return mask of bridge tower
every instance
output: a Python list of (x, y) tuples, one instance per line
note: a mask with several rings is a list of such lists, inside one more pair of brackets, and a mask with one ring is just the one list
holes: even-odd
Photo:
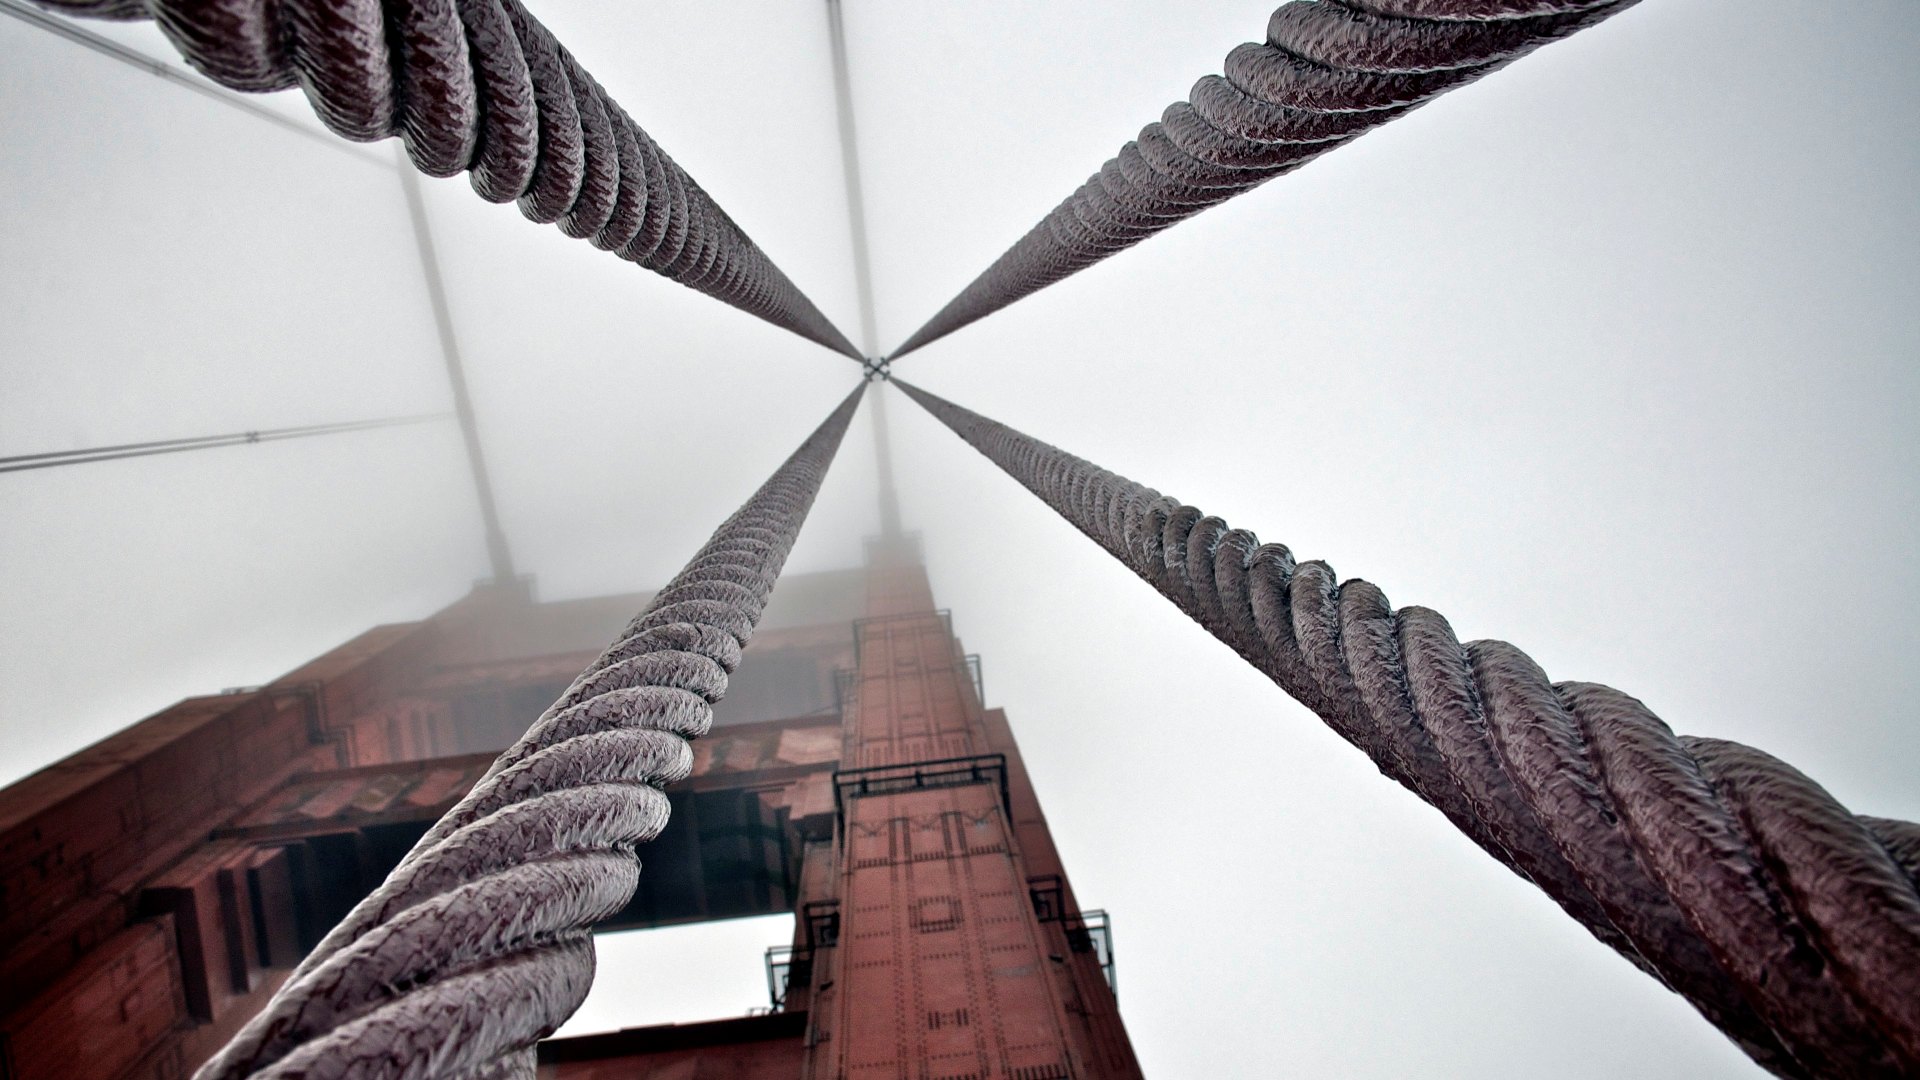
[[(541, 1045), (541, 1074), (561, 1079), (726, 1077), (747, 1080), (1072, 1080), (1140, 1076), (1114, 1000), (1111, 937), (1103, 914), (1080, 910), (1003, 711), (984, 707), (979, 659), (965, 655), (933, 597), (914, 541), (893, 531), (869, 544), (863, 569), (785, 577), (696, 757), (694, 776), (670, 789), (674, 816), (664, 836), (643, 848), (640, 892), (604, 929), (653, 927), (793, 911), (794, 940), (769, 952), (770, 1009), (754, 1015), (551, 1040)], [(307, 947), (366, 892), (648, 599), (642, 595), (540, 604), (522, 581), (486, 585), (428, 620), (376, 628), (271, 684), (186, 700), (0, 792), (0, 1079), (176, 1080), (187, 1075), (263, 1004)]]

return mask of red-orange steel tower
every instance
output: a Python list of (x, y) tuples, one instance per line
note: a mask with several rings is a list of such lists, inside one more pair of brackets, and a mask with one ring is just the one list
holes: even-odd
[[(977, 660), (964, 656), (909, 540), (870, 543), (865, 570), (791, 576), (783, 581), (686, 780), (672, 789), (673, 823), (644, 849), (640, 892), (607, 930), (793, 911), (795, 940), (769, 957), (776, 1007), (762, 1015), (555, 1040), (541, 1045), (541, 1074), (555, 1077), (774, 1080), (1075, 1080), (1140, 1076), (1111, 992), (1111, 944), (1103, 915), (1080, 912), (1003, 713), (982, 706)], [(524, 586), (486, 586), (427, 621), (377, 628), (270, 685), (185, 701), (0, 792), (0, 1079), (183, 1078), (265, 1002), (294, 962), (477, 777), (645, 599), (644, 595), (537, 604)]]

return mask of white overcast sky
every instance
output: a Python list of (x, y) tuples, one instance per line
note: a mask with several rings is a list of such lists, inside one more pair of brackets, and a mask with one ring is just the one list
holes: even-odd
[[(1461, 636), (1513, 640), (1556, 677), (1604, 681), (1641, 696), (1681, 732), (1738, 738), (1794, 762), (1859, 812), (1920, 819), (1916, 534), (1920, 469), (1920, 8), (1908, 1), (1652, 0), (920, 352), (902, 375), (1451, 617)], [(1123, 1011), (1149, 1076), (1740, 1078), (1760, 1073), (1676, 998), (1633, 971), (964, 445), (895, 394), (891, 407), (907, 523), (924, 531), (934, 589), (1013, 721), (1081, 897), (1114, 913)], [(0, 22), (0, 454), (434, 410), (449, 401), (396, 176), (5, 18)], [(0, 476), (0, 781), (24, 775), (187, 694), (268, 680), (378, 622), (421, 617), (461, 595), (486, 564), (456, 432), (444, 425)], [(462, 346), (514, 556), (550, 599), (656, 586), (852, 385), (847, 361), (476, 198), (458, 181), (426, 181)], [(1260, 38), (1270, 7), (1255, 2), (847, 3), (883, 342), (897, 343), (1240, 41)], [(857, 327), (821, 3), (603, 4), (531, 3), (614, 95), (844, 328)], [(782, 937), (778, 925), (737, 924), (607, 948), (593, 1026), (739, 1012), (761, 999), (758, 949)], [(846, 567), (874, 522), (872, 452), (862, 417), (790, 568)], [(151, 26), (90, 25), (157, 55), (173, 55)]]

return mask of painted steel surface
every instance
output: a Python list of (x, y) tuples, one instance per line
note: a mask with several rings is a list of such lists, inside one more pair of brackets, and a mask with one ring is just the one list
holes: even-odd
[(884, 1080), (911, 1075), (1002, 1080), (1138, 1080), (1140, 1071), (1101, 969), (1068, 931), (1072, 892), (1003, 717), (984, 709), (946, 614), (934, 609), (924, 570), (898, 538), (877, 544), (869, 570), (868, 617), (855, 625), (858, 659), (845, 708), (840, 772), (836, 774), (837, 827), (831, 842), (807, 846), (803, 910), (833, 910), (831, 946), (803, 919), (795, 947), (810, 954), (807, 979), (789, 990), (790, 1007), (804, 1005), (814, 1017), (808, 1075), (850, 1080)]

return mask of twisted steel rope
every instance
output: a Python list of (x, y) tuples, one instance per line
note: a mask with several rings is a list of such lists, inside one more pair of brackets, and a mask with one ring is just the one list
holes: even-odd
[(896, 379), (897, 386), (1358, 747), (1385, 773), (1431, 804), (1493, 857), (1543, 889), (1596, 937), (1683, 996), (1761, 1065), (1783, 1077), (1911, 1077), (1920, 1068), (1920, 825), (1854, 815), (1793, 767), (1739, 743), (1674, 735), (1642, 702), (1591, 682), (1552, 682), (1528, 656), (1504, 641), (1459, 642), (1442, 616), (1423, 607), (1392, 608), (1379, 588), (1360, 580), (1338, 581), (1332, 570), (1141, 485)]
[(399, 134), (418, 170), (441, 178), (468, 171), (474, 191), (492, 203), (516, 202), (528, 216), (857, 360), (859, 352), (673, 159), (651, 139), (517, 0), (35, 0), (43, 7), (73, 16), (116, 19), (153, 18), (192, 67), (228, 89), (258, 93), (299, 86), (326, 127), (345, 138), (366, 143)]
[(863, 382), (733, 516), (453, 809), (433, 825), (382, 884), (321, 941), (264, 1009), (195, 1075), (201, 1080), (278, 1077), (447, 1078), (533, 1075), (531, 1046), (576, 1011), (593, 979), (592, 925), (625, 907), (639, 882), (634, 847), (658, 835), (669, 817), (664, 785), (688, 776), (693, 761), (688, 741), (705, 733), (723, 694), (860, 399)]
[(1295, 0), (1272, 13), (1266, 44), (1243, 44), (1225, 57), (1224, 76), (1208, 75), (1195, 84), (1189, 99), (1169, 108), (891, 354), (896, 359), (1202, 211), (1286, 173), (1453, 88), (1473, 81), (1540, 47), (1615, 15), (1639, 0)]

